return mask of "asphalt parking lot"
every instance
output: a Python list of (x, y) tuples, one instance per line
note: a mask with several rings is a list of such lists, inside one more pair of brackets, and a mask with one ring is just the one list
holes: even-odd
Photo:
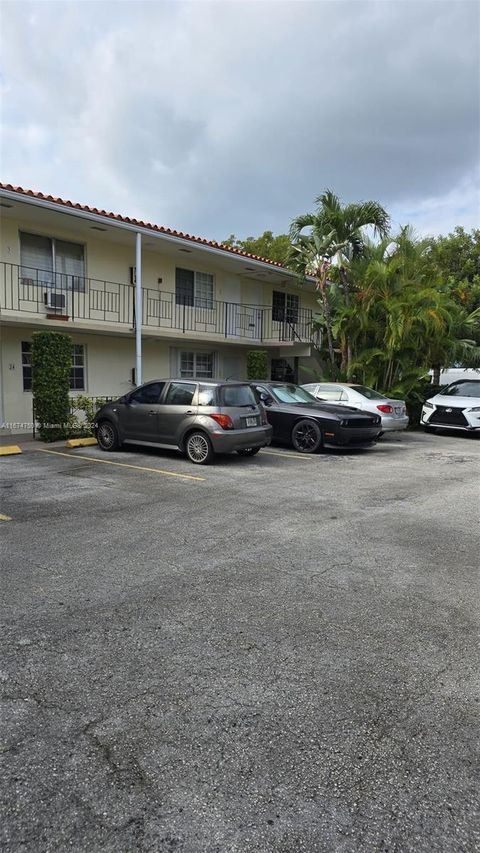
[(1, 460), (0, 535), (2, 551), (2, 847), (14, 851), (154, 851), (160, 853), (288, 853), (326, 851), (479, 851), (479, 692), (480, 440), (470, 437), (411, 433), (387, 438), (371, 451), (306, 457), (272, 446), (254, 458), (226, 457), (210, 467), (195, 467), (174, 453), (134, 451), (103, 454), (98, 448), (37, 450)]

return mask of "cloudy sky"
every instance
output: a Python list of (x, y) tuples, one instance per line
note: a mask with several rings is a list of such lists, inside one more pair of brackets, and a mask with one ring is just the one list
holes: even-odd
[(214, 238), (284, 231), (295, 215), (312, 209), (315, 196), (328, 186), (346, 202), (375, 198), (387, 207), (395, 223), (412, 223), (420, 233), (445, 233), (459, 223), (469, 228), (480, 223), (480, 26), (478, 2), (460, 0), (328, 0), (187, 2), (75, 0), (28, 2), (4, 0), (0, 4), (2, 30), (1, 101), (2, 140), (1, 180)]

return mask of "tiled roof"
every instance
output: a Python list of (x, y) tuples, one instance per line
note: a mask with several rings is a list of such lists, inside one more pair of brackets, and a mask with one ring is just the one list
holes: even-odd
[(93, 207), (86, 206), (56, 197), (9, 184), (0, 183), (0, 189), (16, 193), (21, 196), (34, 198), (102, 217), (153, 231), (217, 249), (249, 259), (262, 262), (281, 269), (285, 269), (281, 263), (246, 252), (224, 244), (165, 227), (124, 216)]

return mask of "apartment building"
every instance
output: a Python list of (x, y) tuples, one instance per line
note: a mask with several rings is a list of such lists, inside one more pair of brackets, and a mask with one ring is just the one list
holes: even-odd
[(0, 184), (1, 239), (0, 244), (0, 422), (9, 425), (30, 424), (32, 416), (30, 349), (33, 331), (47, 329), (70, 333), (75, 347), (71, 378), (71, 391), (91, 396), (120, 395), (134, 387), (140, 370), (142, 381), (165, 376), (246, 378), (247, 351), (260, 348), (268, 352), (272, 379), (299, 379), (309, 376), (308, 369), (314, 366), (312, 320), (317, 304), (313, 283), (299, 288), (294, 275), (280, 265), (211, 241), (6, 184)]

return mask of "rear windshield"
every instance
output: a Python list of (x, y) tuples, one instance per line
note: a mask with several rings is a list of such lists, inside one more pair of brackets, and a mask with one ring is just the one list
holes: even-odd
[(466, 381), (453, 384), (444, 389), (439, 392), (441, 395), (452, 396), (475, 397), (480, 398), (480, 381)]
[(352, 385), (351, 388), (363, 396), (368, 399), (376, 400), (381, 399), (388, 399), (385, 396), (370, 388), (366, 386), (360, 385)]
[(239, 407), (248, 406), (256, 406), (256, 400), (252, 388), (248, 385), (234, 385), (230, 386), (221, 386), (220, 393), (223, 406)]

